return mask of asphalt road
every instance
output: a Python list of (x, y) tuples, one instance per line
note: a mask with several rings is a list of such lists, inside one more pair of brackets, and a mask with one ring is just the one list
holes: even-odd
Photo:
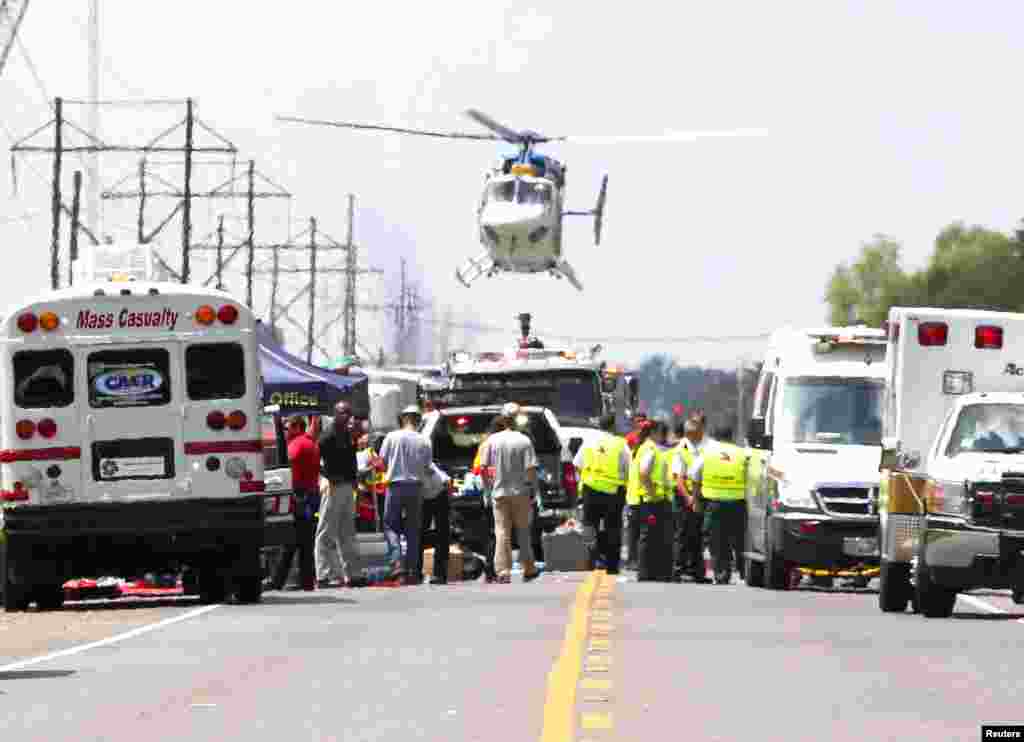
[[(533, 584), (327, 590), (314, 593), (268, 593), (262, 605), (200, 608), (188, 601), (153, 603), (138, 608), (72, 607), (50, 614), (0, 615), (0, 740), (13, 740), (469, 740), (550, 740), (561, 705), (577, 724), (573, 740), (773, 740), (978, 739), (982, 722), (1024, 723), (1017, 659), (1024, 648), (1024, 611), (999, 592), (963, 597), (950, 621), (880, 614), (874, 592), (805, 589), (781, 593), (734, 586), (644, 584), (577, 573), (546, 575)], [(579, 640), (582, 660), (565, 649)], [(572, 673), (551, 672), (569, 662)]]

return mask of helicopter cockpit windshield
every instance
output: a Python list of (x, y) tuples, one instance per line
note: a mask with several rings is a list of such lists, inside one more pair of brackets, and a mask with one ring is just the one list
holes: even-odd
[(491, 184), (488, 189), (488, 200), (502, 202), (513, 202), (515, 198), (516, 181), (512, 180), (503, 180)]
[(534, 183), (524, 182), (520, 182), (517, 192), (517, 202), (527, 204), (548, 204), (551, 200), (551, 190), (548, 184), (540, 182)]

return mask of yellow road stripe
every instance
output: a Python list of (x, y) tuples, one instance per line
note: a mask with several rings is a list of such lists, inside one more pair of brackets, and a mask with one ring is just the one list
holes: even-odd
[(600, 579), (600, 573), (591, 572), (577, 591), (574, 604), (560, 654), (548, 677), (548, 685), (541, 738), (542, 742), (567, 742), (575, 738), (575, 711), (577, 685), (580, 677), (584, 645), (586, 641), (590, 607), (594, 591)]
[(581, 714), (581, 725), (584, 730), (596, 730), (598, 729), (605, 730), (612, 728), (612, 715), (609, 713), (603, 713), (589, 712)]

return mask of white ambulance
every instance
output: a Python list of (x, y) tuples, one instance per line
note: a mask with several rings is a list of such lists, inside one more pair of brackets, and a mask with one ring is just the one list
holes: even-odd
[(878, 447), (881, 439), (885, 368), (885, 334), (881, 329), (858, 326), (800, 330), (786, 329), (775, 332), (760, 372), (748, 438), (751, 446), (747, 474), (746, 583), (780, 590), (790, 587), (801, 569), (812, 574), (820, 584), (830, 584), (835, 576), (851, 578), (864, 587), (878, 568), (877, 521), (873, 498), (879, 484)]
[(926, 617), (949, 617), (953, 612), (957, 593), (979, 587), (1011, 589), (1016, 603), (1024, 602), (1024, 314), (971, 310), (892, 308), (889, 315), (889, 380), (883, 444), (880, 537), (882, 548), (880, 607), (885, 612), (903, 612), (911, 601)]
[(185, 565), (195, 569), (202, 599), (217, 602), (232, 593), (241, 602), (259, 601), (261, 588), (259, 553), (263, 538), (263, 462), (260, 423), (262, 391), (253, 314), (225, 293), (187, 285), (131, 281), (102, 283), (60, 290), (8, 310), (0, 340), (0, 396), (4, 404), (0, 430), (0, 492), (6, 536), (5, 609), (22, 610), (34, 601), (42, 610), (60, 606), (68, 577), (103, 574), (129, 575), (147, 569)]

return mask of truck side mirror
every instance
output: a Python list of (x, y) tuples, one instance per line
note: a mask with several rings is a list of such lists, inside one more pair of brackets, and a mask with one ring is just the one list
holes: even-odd
[(747, 438), (750, 445), (754, 448), (767, 450), (771, 448), (771, 436), (766, 433), (765, 422), (764, 418), (752, 418), (749, 422), (748, 427)]
[(890, 436), (888, 437), (883, 437), (881, 442), (882, 448), (879, 471), (886, 470), (893, 470), (902, 468), (903, 458), (900, 454), (900, 441), (895, 437)]

